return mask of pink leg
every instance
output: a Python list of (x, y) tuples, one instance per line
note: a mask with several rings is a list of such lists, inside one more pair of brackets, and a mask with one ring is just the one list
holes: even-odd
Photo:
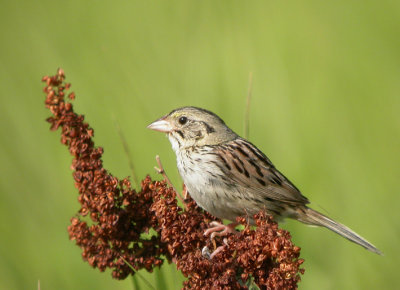
[(211, 253), (210, 252), (207, 246), (202, 249), (202, 255), (208, 259), (210, 260), (214, 258), (213, 257), (219, 253), (224, 250), (227, 245), (227, 238), (225, 238), (223, 239), (224, 245), (220, 246)]
[(224, 245), (220, 246), (211, 253), (210, 258), (210, 259), (214, 259), (212, 258), (219, 253), (224, 250), (227, 245), (227, 240), (225, 237), (223, 241), (224, 243)]
[(211, 227), (204, 232), (205, 237), (206, 236), (208, 236), (211, 234), (210, 238), (212, 239), (217, 236), (221, 236), (222, 237), (227, 235), (230, 233), (236, 233), (235, 228), (238, 224), (239, 223), (232, 223), (228, 225), (225, 225), (221, 223), (214, 221), (215, 222), (211, 222), (210, 225)]

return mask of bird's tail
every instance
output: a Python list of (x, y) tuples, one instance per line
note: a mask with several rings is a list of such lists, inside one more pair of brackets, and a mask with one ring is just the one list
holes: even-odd
[(306, 224), (321, 226), (325, 227), (368, 250), (377, 254), (382, 255), (382, 252), (369, 242), (365, 239), (347, 227), (310, 208), (305, 207), (298, 210), (296, 215), (296, 219)]

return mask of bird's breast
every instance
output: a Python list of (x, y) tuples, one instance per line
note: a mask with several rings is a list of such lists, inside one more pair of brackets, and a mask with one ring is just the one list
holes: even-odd
[(245, 210), (242, 211), (237, 196), (239, 194), (232, 184), (226, 184), (226, 179), (222, 178), (225, 174), (215, 163), (215, 155), (201, 151), (191, 150), (179, 150), (177, 153), (177, 166), (181, 176), (191, 197), (195, 200), (198, 205), (213, 215), (223, 219), (235, 220), (238, 215), (245, 214)]
[(192, 197), (200, 204), (206, 204), (205, 200), (211, 198), (214, 193), (216, 188), (219, 187), (219, 182), (218, 175), (223, 174), (218, 167), (213, 164), (209, 156), (201, 154), (198, 152), (190, 150), (181, 150), (177, 156), (177, 166), (181, 176)]

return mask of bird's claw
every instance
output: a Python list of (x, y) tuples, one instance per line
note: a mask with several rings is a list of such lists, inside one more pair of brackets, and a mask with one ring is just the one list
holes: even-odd
[(217, 248), (211, 253), (208, 247), (206, 246), (202, 249), (202, 253), (203, 257), (207, 258), (208, 260), (212, 260), (217, 254), (223, 251), (228, 244), (228, 242), (226, 238), (223, 239), (224, 245), (220, 246)]
[(217, 236), (223, 237), (226, 236), (231, 233), (236, 233), (235, 228), (237, 224), (238, 223), (232, 223), (228, 225), (225, 225), (221, 223), (214, 221), (210, 223), (210, 225), (211, 227), (207, 229), (204, 233), (205, 236), (210, 236), (211, 239), (213, 239)]

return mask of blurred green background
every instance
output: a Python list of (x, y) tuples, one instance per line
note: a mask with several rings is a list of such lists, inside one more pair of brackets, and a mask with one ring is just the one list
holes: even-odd
[[(149, 173), (154, 177), (155, 154), (159, 154), (174, 183), (180, 187), (181, 181), (176, 170), (174, 154), (167, 139), (161, 134), (145, 129), (150, 122), (179, 106), (192, 105), (203, 107), (216, 112), (239, 134), (243, 134), (243, 120), (249, 73), (253, 72), (253, 94), (250, 119), (250, 140), (268, 155), (279, 169), (291, 179), (312, 202), (312, 206), (349, 226), (372, 242), (386, 254), (381, 258), (326, 230), (307, 227), (294, 221), (288, 221), (282, 226), (290, 230), (297, 245), (301, 246), (306, 270), (299, 289), (390, 289), (398, 285), (397, 272), (400, 265), (400, 197), (398, 184), (400, 176), (400, 1), (108, 1), (2, 1), (0, 12), (0, 94), (1, 98), (0, 115), (0, 289), (36, 289), (38, 279), (42, 289), (133, 289), (132, 280), (118, 281), (112, 279), (110, 272), (101, 273), (82, 261), (79, 248), (68, 239), (67, 226), (79, 207), (70, 169), (71, 156), (59, 142), (59, 132), (50, 132), (46, 119), (50, 113), (44, 109), (41, 76), (55, 73), (62, 66), (77, 95), (75, 107), (95, 129), (95, 144), (105, 147), (104, 164), (117, 177), (131, 175), (127, 159), (112, 117), (117, 119), (128, 142), (139, 179)], [(165, 276), (165, 289), (180, 289), (183, 279), (172, 264), (161, 269)], [(160, 271), (153, 274), (141, 273), (154, 287)], [(142, 279), (138, 279), (140, 289), (147, 289)]]

